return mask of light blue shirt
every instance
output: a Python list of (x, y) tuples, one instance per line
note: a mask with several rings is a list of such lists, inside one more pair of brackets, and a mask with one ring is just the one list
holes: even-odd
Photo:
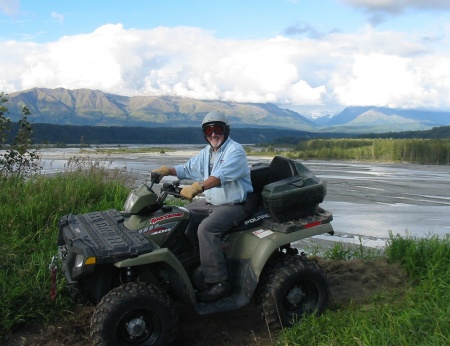
[(184, 164), (175, 166), (178, 179), (190, 179), (198, 181), (205, 181), (210, 175), (218, 178), (221, 182), (220, 186), (209, 189), (204, 192), (207, 202), (216, 205), (220, 205), (230, 203), (239, 203), (245, 201), (248, 193), (253, 191), (248, 164), (245, 151), (242, 145), (228, 138), (222, 146), (216, 152), (214, 164), (210, 173), (209, 164), (212, 149), (210, 145), (207, 146)]

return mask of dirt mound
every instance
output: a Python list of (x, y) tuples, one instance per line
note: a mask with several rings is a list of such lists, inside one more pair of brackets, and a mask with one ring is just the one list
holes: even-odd
[(348, 261), (344, 260), (325, 260), (319, 261), (323, 269), (327, 274), (330, 283), (331, 293), (329, 308), (333, 309), (338, 307), (342, 307), (351, 303), (362, 304), (369, 302), (374, 295), (385, 291), (389, 291), (406, 288), (407, 278), (406, 272), (397, 264), (388, 264), (385, 259), (381, 258), (373, 260), (352, 260)]
[[(254, 345), (274, 345), (274, 336), (270, 334), (259, 315), (253, 303), (245, 307), (236, 311), (201, 316), (183, 306), (179, 305), (180, 319), (180, 326), (176, 346), (186, 345), (195, 346), (214, 344), (220, 346), (231, 345), (235, 346)], [(324, 260), (319, 261), (329, 278), (331, 293), (329, 308), (334, 309), (351, 304), (363, 304), (369, 302), (375, 294), (395, 290), (405, 289), (407, 284), (407, 276), (400, 266), (389, 264), (382, 258), (374, 260), (352, 260), (348, 261)], [(70, 319), (62, 324), (43, 327), (31, 326), (26, 330), (10, 335), (5, 341), (4, 345), (15, 345), (40, 346), (44, 345), (59, 346), (67, 345), (78, 346), (90, 345), (89, 338), (89, 323), (93, 308), (88, 306), (79, 309)]]

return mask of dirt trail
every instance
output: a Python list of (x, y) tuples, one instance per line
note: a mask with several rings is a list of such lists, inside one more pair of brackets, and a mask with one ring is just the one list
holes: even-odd
[[(254, 304), (250, 303), (249, 305), (236, 311), (200, 316), (183, 306), (179, 305), (180, 319), (180, 328), (175, 346), (200, 346), (204, 345), (233, 346), (274, 345), (273, 336), (269, 333), (264, 323), (259, 316)], [(374, 260), (352, 260), (348, 261), (326, 260), (320, 260), (320, 264), (328, 276), (330, 282), (331, 294), (329, 309), (335, 309), (343, 307), (351, 303), (364, 304), (370, 301), (372, 296), (380, 292), (387, 292), (406, 288), (407, 278), (405, 272), (397, 265), (391, 265), (381, 258)], [(7, 337), (3, 345), (52, 346), (61, 346), (65, 345), (78, 346), (90, 345), (89, 338), (89, 323), (93, 307), (85, 307), (76, 312), (70, 320), (57, 325), (47, 326), (33, 326)]]

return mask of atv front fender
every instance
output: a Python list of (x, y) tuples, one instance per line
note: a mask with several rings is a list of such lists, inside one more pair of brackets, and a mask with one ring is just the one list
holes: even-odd
[(116, 262), (114, 265), (119, 268), (141, 266), (159, 263), (165, 263), (164, 267), (168, 272), (170, 279), (176, 281), (177, 285), (177, 294), (181, 300), (186, 301), (187, 298), (191, 305), (195, 300), (195, 293), (188, 275), (181, 263), (173, 253), (168, 248), (160, 248), (154, 250), (151, 252), (140, 255), (136, 257)]

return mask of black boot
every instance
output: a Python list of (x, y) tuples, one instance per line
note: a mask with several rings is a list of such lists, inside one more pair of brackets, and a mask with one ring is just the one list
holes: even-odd
[(204, 291), (200, 292), (197, 293), (198, 298), (201, 302), (210, 303), (217, 301), (231, 294), (231, 289), (230, 285), (228, 281), (224, 281), (216, 283), (212, 284), (211, 283), (209, 288)]

